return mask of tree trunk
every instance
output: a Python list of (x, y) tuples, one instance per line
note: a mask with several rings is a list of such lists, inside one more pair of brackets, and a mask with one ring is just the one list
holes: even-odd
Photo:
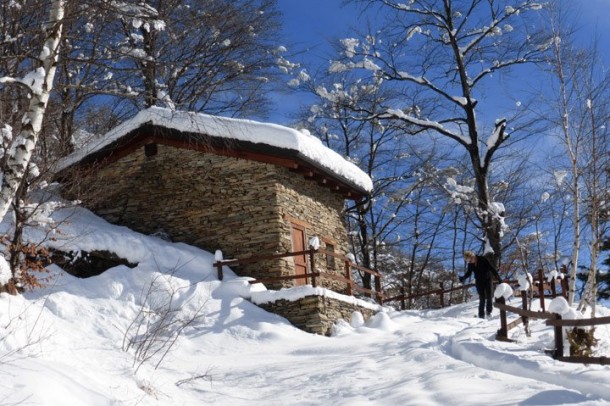
[[(371, 261), (370, 250), (368, 239), (368, 230), (364, 215), (359, 213), (358, 218), (358, 223), (360, 231), (361, 239), (361, 247), (360, 247), (362, 254), (362, 264), (365, 268), (372, 269), (371, 265)], [(368, 273), (364, 273), (362, 277), (363, 288), (368, 289), (372, 289), (372, 276)]]

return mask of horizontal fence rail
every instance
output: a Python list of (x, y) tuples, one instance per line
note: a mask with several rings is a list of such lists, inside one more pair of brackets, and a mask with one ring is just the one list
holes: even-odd
[[(405, 288), (400, 288), (401, 294), (385, 298), (385, 303), (399, 301), (401, 310), (406, 310), (407, 306), (407, 302), (418, 298), (432, 296), (438, 296), (441, 308), (446, 307), (445, 295), (455, 291), (463, 291), (475, 286), (474, 283), (457, 286), (445, 289), (443, 283), (440, 283), (438, 289), (433, 289), (409, 295), (405, 293)], [(446, 304), (450, 306), (450, 303)]]
[[(369, 297), (373, 297), (378, 303), (383, 304), (384, 300), (384, 296), (382, 290), (382, 276), (379, 272), (359, 265), (355, 263), (347, 256), (330, 251), (312, 248), (307, 250), (269, 255), (234, 259), (229, 259), (216, 261), (214, 265), (217, 269), (218, 279), (222, 281), (223, 277), (223, 266), (236, 266), (257, 263), (264, 261), (307, 255), (309, 259), (308, 270), (305, 274), (280, 276), (264, 278), (260, 278), (250, 281), (251, 284), (258, 283), (270, 283), (288, 280), (297, 280), (301, 279), (310, 280), (313, 287), (317, 287), (319, 279), (328, 279), (338, 281), (344, 283), (346, 287), (345, 291), (347, 295), (352, 295), (356, 292), (361, 293)], [(322, 270), (316, 267), (316, 255), (326, 257), (332, 257), (343, 261), (344, 267), (343, 275)], [(352, 270), (354, 270), (371, 275), (374, 283), (374, 288), (370, 289), (359, 285), (352, 279)]]
[[(406, 294), (404, 286), (400, 290), (400, 294), (385, 298), (385, 303), (400, 301), (400, 309), (405, 311), (408, 302), (418, 298), (430, 296), (438, 296), (439, 302), (441, 308), (452, 304), (445, 299), (447, 294), (457, 291), (461, 291), (468, 290), (476, 285), (473, 283), (445, 288), (444, 283), (440, 283), (439, 288), (411, 294)], [(539, 299), (541, 308), (544, 312), (545, 308), (545, 298), (554, 298), (560, 295), (567, 298), (568, 286), (567, 278), (552, 278), (549, 280), (545, 278), (542, 270), (537, 271), (537, 277), (533, 282), (533, 296)], [(514, 280), (510, 280), (505, 282), (514, 287), (518, 285), (518, 281)]]

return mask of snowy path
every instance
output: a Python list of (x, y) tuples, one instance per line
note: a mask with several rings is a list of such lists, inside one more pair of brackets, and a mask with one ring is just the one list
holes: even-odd
[[(260, 346), (262, 337), (251, 337), (252, 347), (237, 344), (235, 353), (216, 354), (217, 343), (200, 346), (201, 357), (210, 361), (214, 381), (201, 394), (207, 402), (236, 405), (284, 405), (288, 404), (309, 405), (477, 405), (606, 404), (610, 399), (610, 371), (600, 367), (589, 367), (566, 365), (564, 373), (556, 373), (562, 366), (555, 365), (547, 371), (546, 364), (557, 364), (541, 351), (525, 349), (522, 345), (494, 341), (493, 335), (498, 327), (498, 319), (482, 320), (466, 317), (440, 317), (429, 311), (430, 319), (419, 313), (398, 312), (379, 317), (372, 326), (355, 329), (345, 325), (337, 336), (329, 338), (294, 333), (288, 346), (283, 340), (287, 337), (269, 335), (270, 342)], [(234, 338), (241, 342), (243, 338), (236, 330)], [(462, 308), (462, 313), (470, 314), (471, 310)], [(588, 375), (587, 381), (583, 381), (581, 374)], [(604, 379), (595, 381), (596, 373)]]

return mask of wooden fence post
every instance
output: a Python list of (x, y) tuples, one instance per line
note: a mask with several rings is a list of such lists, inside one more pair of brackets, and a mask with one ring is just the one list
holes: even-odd
[[(499, 330), (497, 331), (496, 338), (502, 340), (508, 340), (508, 334), (507, 319), (506, 312), (504, 309), (500, 309), (500, 320), (501, 326)], [(500, 298), (496, 298), (496, 303), (503, 304), (503, 306), (506, 302), (504, 297), (498, 297)]]
[(381, 276), (376, 274), (375, 276), (374, 274), (375, 282), (375, 286), (377, 301), (379, 304), (383, 304), (383, 296), (381, 286)]
[(555, 298), (557, 297), (556, 286), (556, 279), (554, 276), (551, 280), (551, 287), (552, 297)]
[(353, 294), (352, 290), (352, 286), (351, 273), (350, 261), (346, 259), (344, 262), (345, 266), (345, 277), (348, 281), (347, 285), (347, 295), (351, 296)]
[(542, 269), (538, 270), (539, 287), (538, 285), (539, 290), (539, 294), (541, 310), (543, 312), (545, 312), (545, 307), (544, 286), (544, 273)]
[(314, 255), (316, 251), (316, 250), (312, 248), (311, 247), (309, 251), (310, 267), (312, 283), (312, 287), (316, 288), (316, 281), (315, 268)]
[(224, 276), (223, 273), (223, 265), (221, 261), (218, 261), (214, 264), (217, 268), (217, 274), (218, 280), (222, 281)]
[(404, 285), (403, 284), (400, 289), (401, 295), (401, 310), (406, 310), (405, 290)]
[[(521, 294), (522, 302), (522, 306), (523, 310), (529, 310), (528, 308), (527, 291), (522, 289)], [(529, 328), (529, 318), (526, 316), (522, 316), (522, 319), (526, 335), (528, 337), (532, 336)]]
[(562, 278), (561, 277), (562, 296), (566, 299), (568, 299), (569, 284), (568, 281), (567, 274), (564, 274)]
[[(554, 325), (555, 335), (555, 348), (553, 354), (553, 358), (556, 359), (563, 356), (564, 349), (563, 348), (563, 327), (560, 325), (556, 325), (555, 327)], [(558, 321), (562, 319), (561, 315), (555, 313), (555, 317)]]
[(439, 283), (440, 287), (439, 295), (440, 303), (440, 307), (442, 308), (446, 307), (444, 305), (444, 290), (443, 283), (441, 282)]

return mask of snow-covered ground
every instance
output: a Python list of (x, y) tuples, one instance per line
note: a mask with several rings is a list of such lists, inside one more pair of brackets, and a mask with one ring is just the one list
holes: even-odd
[[(553, 329), (533, 321), (531, 338), (520, 328), (511, 329), (512, 344), (493, 340), (500, 323), (497, 314), (489, 320), (475, 319), (476, 301), (440, 310), (398, 312), (387, 309), (365, 323), (356, 314), (350, 323), (338, 323), (332, 338), (308, 334), (291, 326), (284, 318), (265, 312), (246, 299), (252, 294), (247, 283), (227, 270), (223, 283), (215, 280), (214, 255), (183, 244), (173, 244), (111, 225), (83, 210), (70, 214), (52, 244), (82, 250), (107, 249), (139, 265), (132, 269), (121, 265), (90, 279), (78, 279), (52, 267), (52, 279), (45, 288), (16, 297), (0, 295), (0, 405), (208, 405), (553, 405), (607, 405), (610, 401), (610, 367), (556, 362), (543, 351), (553, 346)], [(595, 334), (601, 340), (600, 353), (610, 354), (610, 328), (600, 325)], [(159, 344), (164, 338), (158, 331), (181, 331), (177, 339)], [(610, 309), (598, 307), (598, 316), (610, 315)], [(508, 300), (518, 306), (520, 299)]]

